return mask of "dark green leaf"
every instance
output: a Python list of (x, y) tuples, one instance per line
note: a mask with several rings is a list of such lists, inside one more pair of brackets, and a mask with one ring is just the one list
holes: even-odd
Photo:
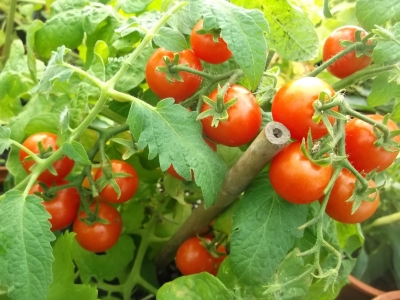
[(191, 178), (191, 168), (194, 172), (195, 181), (201, 188), (203, 193), (206, 207), (212, 205), (216, 200), (225, 176), (226, 168), (224, 164), (217, 154), (204, 142), (201, 133), (201, 126), (199, 122), (196, 122), (196, 112), (191, 112), (179, 105), (174, 105), (174, 100), (170, 98), (159, 102), (155, 108), (141, 102), (133, 102), (132, 104), (127, 122), (134, 137), (138, 142), (138, 148), (142, 149), (149, 146), (149, 160), (159, 154), (161, 171), (165, 171), (172, 163), (176, 171), (184, 178), (188, 180)]
[(220, 145), (217, 146), (218, 150), (218, 153), (228, 168), (233, 166), (238, 160), (242, 155), (244, 153), (237, 147), (230, 147), (218, 144)]
[(67, 155), (70, 159), (74, 160), (79, 163), (88, 165), (92, 165), (88, 157), (87, 153), (82, 144), (79, 143), (75, 141), (70, 141), (72, 142), (63, 143), (62, 148), (62, 150), (63, 154)]
[(154, 43), (163, 48), (174, 52), (180, 52), (184, 50), (188, 49), (188, 45), (183, 35), (179, 32), (173, 29), (166, 27), (162, 27), (158, 32), (158, 33), (153, 39)]
[(0, 126), (0, 154), (1, 154), (11, 146), (10, 138), (11, 134), (11, 132), (10, 128)]
[(267, 44), (264, 36), (264, 32), (268, 26), (261, 12), (253, 10), (247, 10), (222, 0), (190, 0), (190, 11), (194, 19), (199, 20), (203, 15), (204, 21), (204, 29), (207, 30), (213, 28), (221, 28), (221, 37), (225, 40), (235, 59), (238, 64), (243, 70), (252, 90), (256, 89), (262, 76), (265, 67), (266, 61)]
[(145, 207), (141, 203), (137, 201), (132, 200), (130, 201), (129, 201), (125, 204), (124, 205), (121, 210), (121, 215), (124, 221), (123, 225), (124, 227), (124, 232), (128, 233), (129, 234), (134, 233), (137, 229), (141, 228), (145, 217)]
[(367, 30), (371, 30), (375, 25), (379, 25), (383, 24), (388, 21), (396, 15), (400, 10), (400, 2), (396, 0), (357, 0), (356, 5), (356, 16), (361, 25)]
[(208, 299), (231, 300), (232, 296), (223, 284), (215, 277), (208, 273), (204, 272), (199, 274), (186, 276), (178, 278), (171, 282), (166, 283), (157, 291), (157, 300), (176, 300), (180, 299), (184, 300), (193, 299)]
[(235, 274), (240, 280), (249, 285), (265, 283), (275, 272), (280, 263), (284, 258), (292, 246), (296, 237), (301, 237), (303, 232), (296, 229), (305, 222), (307, 215), (307, 206), (295, 205), (281, 199), (274, 191), (269, 181), (267, 173), (262, 173), (255, 179), (246, 191), (236, 210), (233, 221), (231, 241), (231, 266)]
[(50, 243), (54, 239), (54, 235), (50, 231), (49, 215), (41, 203), (43, 200), (35, 196), (30, 195), (25, 198), (20, 191), (13, 190), (6, 193), (4, 198), (0, 203), (0, 281), (2, 286), (8, 286), (8, 295), (13, 299), (26, 299), (45, 300), (50, 285), (52, 281), (51, 266), (53, 261), (52, 250)]

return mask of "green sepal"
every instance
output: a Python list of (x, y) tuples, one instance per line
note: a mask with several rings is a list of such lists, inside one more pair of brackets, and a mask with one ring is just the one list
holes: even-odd
[[(166, 73), (166, 78), (169, 82), (180, 81), (178, 82), (183, 82), (183, 80), (178, 71), (172, 71), (171, 68), (175, 66), (178, 66), (179, 60), (179, 55), (178, 53), (174, 53), (174, 60), (173, 58), (172, 62), (168, 56), (164, 56), (163, 59), (165, 66), (160, 66), (156, 68), (159, 71)], [(183, 64), (183, 66), (187, 66), (187, 64)]]
[(222, 104), (222, 111), (219, 112), (218, 104), (218, 100), (214, 101), (208, 97), (207, 96), (203, 96), (203, 101), (211, 107), (207, 110), (201, 113), (197, 116), (197, 120), (200, 120), (204, 118), (212, 116), (213, 118), (211, 123), (212, 127), (216, 127), (218, 126), (220, 121), (224, 122), (228, 119), (229, 115), (228, 113), (228, 109), (234, 105), (237, 101), (238, 100), (237, 98), (233, 98), (226, 102)]

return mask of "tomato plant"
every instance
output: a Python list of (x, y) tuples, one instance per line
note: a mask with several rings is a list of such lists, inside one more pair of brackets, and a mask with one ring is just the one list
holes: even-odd
[(81, 246), (85, 249), (92, 252), (104, 252), (111, 248), (118, 240), (122, 230), (122, 220), (119, 212), (109, 204), (102, 202), (91, 204), (90, 209), (92, 213), (97, 210), (98, 219), (90, 225), (84, 221), (88, 217), (86, 212), (82, 211), (77, 215), (73, 224), (73, 230), (76, 234), (76, 239)]
[[(201, 85), (202, 78), (193, 74), (182, 71), (177, 74), (180, 78), (168, 78), (166, 73), (159, 68), (162, 67), (166, 67), (165, 58), (167, 58), (173, 62), (175, 53), (161, 48), (159, 48), (152, 55), (147, 62), (145, 71), (147, 83), (152, 91), (161, 98), (165, 98), (170, 97), (174, 98), (177, 103), (179, 103), (195, 93)], [(200, 61), (194, 53), (190, 50), (185, 50), (178, 53), (179, 58), (178, 64), (201, 71), (203, 69)]]
[[(202, 243), (201, 239), (197, 237), (192, 237), (185, 241), (179, 248), (176, 255), (176, 263), (178, 268), (183, 275), (187, 275), (196, 274), (203, 272), (207, 272), (215, 276), (218, 272), (219, 267), (222, 262), (227, 256), (214, 257), (206, 248)], [(226, 253), (225, 249), (222, 245), (216, 250), (220, 253)], [(210, 243), (212, 239), (208, 238), (204, 238), (206, 243)]]
[[(56, 151), (58, 149), (57, 142), (58, 137), (54, 134), (47, 132), (40, 132), (42, 133), (37, 133), (30, 136), (21, 144), (29, 150), (36, 154), (41, 153), (39, 143), (41, 143), (45, 151), (51, 148), (52, 151)], [(53, 167), (57, 174), (52, 174), (48, 169), (43, 172), (39, 175), (38, 180), (51, 184), (54, 181), (58, 181), (66, 177), (72, 170), (74, 165), (74, 161), (65, 156), (53, 163), (52, 167)], [(35, 161), (31, 159), (28, 159), (29, 155), (25, 151), (21, 150), (19, 156), (22, 165), (26, 172), (30, 173), (32, 167), (35, 163)]]
[[(361, 70), (370, 65), (372, 60), (371, 53), (368, 54), (370, 55), (362, 54), (358, 56), (355, 49), (342, 57), (329, 66), (327, 69), (331, 74), (339, 78), (345, 78), (358, 71)], [(329, 35), (324, 44), (323, 49), (323, 59), (325, 62), (345, 49), (346, 48), (341, 45), (341, 41), (348, 41), (354, 43), (356, 40), (356, 31), (361, 31), (360, 38), (367, 34), (365, 30), (357, 26), (344, 26), (335, 30)]]
[[(100, 191), (100, 197), (108, 202), (117, 203), (122, 203), (127, 201), (133, 197), (138, 188), (139, 184), (139, 179), (137, 173), (133, 167), (128, 163), (123, 161), (117, 160), (110, 160), (112, 172), (114, 176), (119, 175), (114, 179), (120, 190), (120, 194), (116, 191), (111, 183), (106, 184)], [(101, 167), (96, 173), (95, 180), (106, 179), (105, 175)]]
[[(368, 201), (362, 200), (361, 204), (354, 213), (352, 213), (353, 203), (355, 202), (348, 202), (353, 194), (355, 187), (356, 178), (351, 172), (346, 169), (343, 169), (334, 185), (326, 207), (326, 213), (335, 220), (343, 223), (352, 224), (363, 222), (372, 216), (378, 208), (380, 201), (379, 191), (372, 193), (367, 197), (371, 198)], [(373, 180), (369, 180), (368, 188), (373, 188), (377, 186)]]
[[(237, 102), (232, 106), (228, 108), (227, 112), (229, 116), (227, 120), (222, 120), (217, 127), (212, 127), (212, 117), (207, 117), (202, 119), (203, 131), (205, 135), (215, 142), (228, 146), (234, 147), (243, 145), (253, 140), (260, 130), (262, 119), (261, 111), (259, 107), (256, 99), (250, 91), (239, 85), (231, 85), (227, 90), (223, 97), (223, 102), (225, 103), (236, 98)], [(215, 102), (217, 101), (218, 89), (214, 89), (208, 97)], [(202, 103), (201, 112), (208, 110), (211, 107), (206, 103)]]
[(228, 60), (232, 55), (231, 51), (229, 50), (227, 45), (225, 41), (219, 36), (219, 32), (203, 33), (201, 31), (203, 28), (203, 20), (200, 20), (194, 27), (191, 32), (190, 41), (193, 51), (197, 57), (209, 63), (216, 64), (222, 63)]
[[(324, 123), (321, 121), (317, 123), (313, 119), (314, 111), (313, 104), (318, 98), (320, 93), (323, 92), (332, 97), (335, 93), (331, 86), (329, 84), (318, 78), (310, 77), (305, 77), (288, 82), (280, 88), (273, 99), (271, 111), (274, 120), (283, 124), (288, 128), (292, 137), (293, 138), (300, 141), (304, 138), (306, 138), (309, 130), (311, 130), (312, 139), (317, 139), (322, 137), (327, 134), (327, 129)], [(335, 119), (330, 118), (332, 125)]]
[(271, 162), (269, 173), (271, 183), (274, 189), (281, 197), (287, 201), (298, 204), (306, 204), (319, 199), (322, 195), (331, 177), (333, 170), (331, 166), (324, 167), (315, 164), (308, 159), (302, 152), (300, 147), (301, 143), (297, 141), (290, 144), (283, 149), (280, 153), (275, 156)]
[[(375, 169), (381, 171), (389, 167), (393, 163), (399, 153), (392, 148), (387, 150), (380, 146), (379, 147), (375, 146), (377, 138), (374, 132), (373, 125), (367, 123), (359, 119), (355, 118), (347, 123), (345, 128), (346, 138), (346, 152), (351, 163), (359, 172), (370, 172)], [(390, 131), (398, 130), (396, 123), (389, 119), (387, 126)], [(368, 115), (368, 117), (381, 124), (384, 116), (378, 115)], [(398, 136), (393, 139), (397, 142), (400, 142), (400, 137)]]
[[(54, 231), (63, 229), (70, 225), (75, 219), (77, 215), (80, 204), (80, 196), (78, 192), (74, 187), (63, 189), (56, 191), (54, 197), (46, 201), (41, 202), (51, 216), (49, 220), (51, 224), (51, 230)], [(40, 186), (41, 185), (37, 183), (32, 186), (29, 192), (30, 194), (39, 193), (43, 193), (44, 189)], [(56, 186), (60, 186), (70, 183), (65, 180), (60, 180)]]

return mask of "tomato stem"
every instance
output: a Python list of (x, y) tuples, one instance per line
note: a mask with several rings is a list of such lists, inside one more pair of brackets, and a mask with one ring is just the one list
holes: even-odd
[(375, 220), (370, 224), (364, 227), (363, 230), (364, 233), (369, 232), (372, 228), (380, 226), (388, 225), (392, 223), (400, 221), (400, 212), (397, 212), (392, 214), (378, 218)]
[(17, 7), (17, 0), (10, 0), (10, 7), (9, 7), (6, 30), (5, 43), (3, 47), (3, 54), (2, 59), (3, 65), (5, 65), (9, 57), (11, 48), (11, 45), (13, 41), (14, 35), (13, 37), (14, 24), (14, 20)]

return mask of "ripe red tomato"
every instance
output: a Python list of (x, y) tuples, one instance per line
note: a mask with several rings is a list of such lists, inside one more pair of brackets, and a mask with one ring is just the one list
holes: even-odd
[[(137, 174), (135, 170), (131, 165), (126, 162), (118, 160), (111, 160), (112, 173), (125, 173), (129, 175), (126, 177), (121, 177), (115, 178), (115, 180), (120, 189), (121, 193), (119, 199), (117, 192), (113, 188), (111, 184), (107, 184), (99, 193), (101, 198), (108, 202), (117, 203), (122, 203), (127, 201), (133, 197), (138, 188), (139, 183), (139, 179)], [(95, 176), (96, 181), (104, 175), (103, 171), (100, 167)]]
[[(394, 161), (398, 155), (398, 151), (390, 152), (381, 147), (375, 147), (374, 144), (376, 140), (376, 137), (373, 131), (373, 126), (361, 120), (355, 118), (346, 123), (345, 134), (346, 152), (351, 163), (359, 172), (369, 172), (376, 168), (381, 171), (389, 167)], [(390, 131), (397, 130), (398, 126), (390, 119), (388, 123), (388, 128)], [(380, 123), (382, 122), (384, 116), (378, 115), (367, 115), (372, 119)], [(400, 142), (400, 136), (397, 136), (393, 139), (397, 142)]]
[[(233, 98), (237, 98), (237, 102), (228, 109), (229, 118), (225, 121), (220, 121), (217, 127), (212, 127), (212, 117), (208, 117), (201, 119), (204, 134), (214, 141), (224, 145), (234, 147), (243, 145), (254, 139), (259, 132), (262, 121), (262, 117), (261, 110), (254, 95), (248, 90), (242, 86), (234, 84), (229, 87), (224, 96), (224, 104)], [(217, 97), (218, 89), (215, 89), (208, 97), (215, 102)], [(201, 113), (211, 108), (210, 107), (205, 101), (201, 108)]]
[[(58, 175), (51, 174), (49, 170), (45, 170), (44, 172), (39, 175), (38, 180), (50, 184), (59, 181), (64, 178), (70, 173), (74, 166), (74, 161), (70, 159), (66, 156), (63, 157), (52, 164)], [(51, 146), (54, 151), (59, 148), (56, 143), (57, 143), (57, 135), (51, 133), (45, 132), (37, 133), (30, 136), (23, 142), (23, 146), (24, 146), (36, 154), (40, 153), (38, 143), (42, 142), (44, 148), (47, 149)], [(21, 149), (20, 152), (19, 157), (23, 167), (27, 173), (31, 173), (29, 169), (36, 163), (32, 160), (25, 161), (23, 160), (29, 155)]]
[[(326, 213), (334, 220), (344, 223), (353, 224), (362, 222), (372, 216), (379, 206), (380, 199), (379, 192), (374, 201), (371, 202), (363, 201), (354, 214), (351, 213), (354, 202), (345, 202), (352, 196), (355, 186), (356, 178), (351, 172), (344, 168), (333, 186), (326, 208)], [(374, 181), (370, 179), (368, 187), (372, 188), (376, 186)], [(369, 196), (374, 199), (375, 192)], [(321, 198), (320, 202), (322, 202)]]
[[(313, 105), (314, 101), (318, 99), (320, 92), (324, 91), (325, 92), (332, 97), (335, 93), (331, 86), (319, 78), (311, 77), (305, 77), (291, 81), (287, 83), (279, 89), (274, 98), (271, 109), (273, 120), (285, 125), (291, 133), (291, 137), (300, 141), (307, 136), (309, 129), (311, 129), (312, 138), (317, 139), (322, 137), (327, 134), (327, 130), (322, 121), (315, 123), (312, 119), (315, 111)], [(333, 124), (335, 118), (329, 118), (331, 123)]]
[(283, 149), (272, 159), (269, 172), (270, 180), (272, 186), (278, 195), (282, 197), (286, 201), (297, 204), (307, 204), (319, 199), (323, 194), (323, 192), (329, 182), (333, 172), (332, 166), (320, 166), (313, 163), (303, 154), (300, 148), (301, 142), (297, 141), (288, 145)]
[[(49, 201), (42, 202), (43, 205), (52, 217), (49, 220), (51, 224), (51, 230), (54, 231), (63, 229), (68, 226), (73, 222), (77, 215), (80, 203), (80, 196), (78, 192), (75, 188), (71, 187), (57, 191), (55, 197)], [(43, 188), (38, 184), (34, 184), (30, 190), (28, 194), (33, 194), (36, 192), (43, 192)], [(69, 182), (65, 180), (62, 180), (57, 183), (57, 186), (65, 185)]]
[[(357, 57), (355, 51), (351, 51), (332, 64), (327, 69), (331, 74), (339, 78), (344, 78), (370, 65), (372, 60), (372, 58), (366, 55), (362, 55), (361, 57)], [(361, 37), (365, 36), (367, 32), (361, 28), (356, 26), (345, 26), (339, 28), (332, 32), (326, 40), (324, 44), (323, 51), (323, 60), (324, 62), (328, 60), (346, 48), (340, 45), (341, 40), (355, 42), (355, 33), (358, 29), (362, 31)]]
[(215, 64), (219, 64), (224, 62), (228, 60), (232, 55), (231, 51), (229, 50), (227, 45), (225, 41), (219, 36), (217, 42), (215, 42), (211, 33), (203, 34), (196, 33), (203, 28), (203, 20), (201, 19), (194, 27), (191, 33), (190, 40), (193, 51), (197, 57), (209, 63)]
[[(166, 73), (159, 71), (158, 67), (165, 67), (165, 63), (162, 57), (168, 57), (172, 62), (174, 57), (174, 52), (159, 48), (153, 54), (148, 60), (145, 71), (146, 75), (146, 80), (151, 90), (161, 98), (165, 98), (170, 97), (174, 98), (176, 103), (179, 103), (194, 94), (198, 89), (202, 81), (202, 77), (191, 73), (181, 71), (179, 74), (183, 81), (178, 81), (174, 78), (171, 83), (166, 77)], [(190, 50), (185, 50), (179, 53), (179, 64), (183, 64), (190, 68), (202, 71), (203, 69), (200, 61), (194, 53)]]
[[(210, 254), (206, 248), (201, 244), (201, 240), (197, 237), (191, 237), (182, 244), (179, 248), (176, 255), (176, 263), (178, 268), (183, 275), (187, 275), (196, 274), (203, 272), (207, 272), (215, 276), (218, 272), (219, 267), (222, 262), (227, 256), (214, 257)], [(217, 250), (219, 252), (226, 252), (225, 248), (221, 245)], [(206, 237), (206, 242), (211, 242), (211, 238)]]
[[(106, 224), (97, 221), (91, 225), (86, 224), (82, 219), (87, 218), (87, 214), (83, 211), (81, 211), (74, 221), (73, 230), (76, 234), (76, 238), (79, 244), (85, 249), (92, 252), (103, 252), (111, 248), (118, 240), (122, 230), (122, 219), (119, 212), (115, 208), (108, 204), (103, 202), (98, 202), (98, 217), (108, 223)], [(96, 208), (96, 202), (90, 205), (90, 211), (94, 212)]]
[[(180, 180), (186, 180), (178, 174), (174, 168), (172, 164), (167, 170), (168, 173), (174, 177)], [(209, 145), (211, 149), (215, 152), (217, 151), (217, 147), (215, 143), (214, 143), (208, 139), (204, 138), (204, 141)], [(194, 179), (193, 170), (192, 172), (192, 180)]]

